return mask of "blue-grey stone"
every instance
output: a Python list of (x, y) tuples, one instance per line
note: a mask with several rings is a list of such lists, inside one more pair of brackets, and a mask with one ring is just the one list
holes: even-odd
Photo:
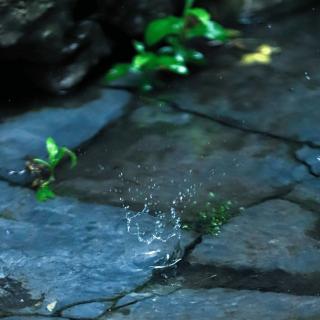
[(64, 317), (72, 319), (94, 319), (100, 316), (110, 307), (111, 307), (112, 303), (92, 302), (94, 303), (90, 303), (80, 304), (63, 310), (62, 315)]
[[(28, 307), (24, 306), (25, 312), (33, 312), (50, 314), (70, 305), (104, 299), (112, 299), (134, 289), (149, 280), (155, 267), (162, 267), (174, 260), (179, 259), (183, 253), (180, 247), (181, 243), (187, 245), (186, 241), (181, 242), (178, 236), (172, 237), (167, 241), (162, 241), (151, 237), (157, 219), (146, 214), (137, 219), (138, 226), (134, 225), (128, 232), (126, 214), (124, 209), (109, 206), (84, 203), (72, 199), (59, 197), (47, 203), (37, 203), (32, 191), (16, 187), (11, 187), (4, 182), (0, 182), (1, 195), (0, 200), (0, 279), (10, 278), (22, 284), (25, 299), (32, 301)], [(169, 238), (173, 233), (172, 227), (168, 226), (161, 231), (163, 239)], [(1, 290), (0, 293), (0, 305), (2, 310), (6, 310), (6, 304), (1, 301)], [(146, 233), (150, 235), (150, 239), (145, 240)], [(10, 301), (11, 306), (13, 302), (14, 296)], [(2, 293), (6, 298), (6, 293)]]
[(312, 178), (303, 181), (295, 185), (295, 186), (292, 190), (286, 197), (288, 199), (295, 202), (299, 203), (304, 206), (313, 210), (318, 211), (320, 210), (320, 179), (318, 178)]
[(121, 298), (117, 301), (115, 306), (118, 308), (119, 307), (134, 303), (138, 301), (143, 300), (147, 298), (150, 298), (153, 294), (148, 292), (146, 293), (139, 293), (134, 292), (130, 293)]
[(304, 146), (296, 152), (296, 155), (298, 159), (304, 162), (309, 166), (312, 173), (318, 176), (320, 175), (320, 149), (314, 148), (312, 148), (308, 146)]
[(240, 268), (254, 269), (264, 271), (269, 271), (280, 270), (294, 274), (311, 274), (320, 270), (320, 241), (314, 238), (309, 232), (316, 227), (319, 218), (317, 214), (302, 208), (298, 205), (284, 200), (271, 200), (252, 207), (246, 210), (240, 215), (232, 219), (223, 227), (220, 235), (216, 237), (210, 236), (205, 236), (201, 244), (196, 247), (191, 254), (189, 261), (193, 264), (221, 266), (242, 269)]
[(127, 91), (113, 90), (101, 90), (99, 98), (71, 107), (58, 107), (43, 108), (25, 113), (7, 120), (0, 124), (0, 177), (4, 178), (10, 181), (25, 183), (30, 177), (18, 173), (12, 174), (13, 171), (18, 172), (24, 169), (27, 157), (39, 157), (44, 158), (47, 156), (45, 146), (45, 139), (50, 136), (54, 138), (59, 145), (67, 146), (69, 148), (75, 148), (91, 138), (99, 132), (104, 126), (122, 116), (131, 96)]
[(120, 309), (116, 312), (102, 319), (115, 320), (161, 320), (166, 319), (175, 320), (190, 319), (213, 320), (266, 320), (275, 319), (279, 320), (300, 319), (320, 319), (320, 297), (297, 296), (285, 294), (271, 293), (264, 293), (256, 291), (221, 289), (217, 288), (208, 290), (202, 289), (195, 290), (187, 289), (177, 291), (167, 296), (156, 296), (136, 303)]
[[(1, 319), (8, 320), (48, 320), (48, 317), (44, 316), (8, 316), (10, 317), (5, 317)], [(58, 317), (50, 317), (51, 320), (66, 320), (66, 318)]]

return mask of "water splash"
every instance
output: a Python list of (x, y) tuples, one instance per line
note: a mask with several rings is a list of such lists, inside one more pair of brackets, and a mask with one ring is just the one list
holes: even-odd
[[(169, 213), (164, 213), (160, 211), (154, 213), (154, 218), (151, 218), (150, 210), (147, 204), (143, 208), (140, 212), (132, 212), (128, 210), (126, 211), (127, 229), (128, 233), (132, 234), (136, 236), (140, 242), (143, 242), (149, 245), (155, 241), (159, 241), (165, 243), (174, 238), (175, 239), (180, 240), (181, 236), (181, 220), (176, 211), (172, 206)], [(126, 209), (130, 209), (127, 206)]]
[[(152, 177), (150, 180), (150, 184), (144, 187), (144, 192), (137, 187), (132, 191), (130, 186), (128, 189), (128, 193), (132, 195), (135, 193), (140, 195), (144, 194), (144, 207), (140, 210), (134, 212), (130, 210), (130, 206), (124, 204), (135, 200), (134, 196), (130, 197), (130, 199), (125, 199), (123, 195), (119, 199), (126, 211), (127, 229), (128, 233), (135, 235), (141, 243), (143, 242), (149, 245), (155, 241), (159, 241), (164, 243), (173, 239), (181, 240), (181, 218), (180, 216), (189, 205), (195, 202), (194, 200), (196, 197), (198, 189), (202, 185), (188, 184), (188, 178), (184, 179), (185, 186), (184, 190), (178, 191), (167, 205), (168, 209), (164, 211), (158, 209), (161, 203), (157, 199), (156, 193), (160, 191), (160, 187)], [(123, 171), (118, 176), (121, 180), (125, 179)], [(173, 179), (170, 183), (177, 184)]]
[[(184, 251), (182, 236), (182, 224), (181, 217), (186, 209), (195, 204), (195, 200), (202, 183), (197, 184), (193, 183), (193, 169), (187, 170), (183, 181), (174, 179), (168, 180), (175, 188), (169, 188), (170, 192), (170, 196), (168, 200), (167, 192), (163, 189), (165, 201), (162, 197), (162, 192), (161, 188), (167, 186), (167, 180), (164, 184), (162, 179), (152, 176), (147, 178), (141, 173), (142, 180), (137, 176), (128, 175), (120, 168), (117, 176), (120, 182), (117, 188), (109, 189), (110, 192), (119, 194), (119, 200), (126, 212), (126, 222), (127, 232), (134, 236), (138, 241), (146, 245), (146, 249), (142, 256), (138, 253), (137, 265), (149, 258), (153, 263), (149, 266), (154, 269), (161, 269), (175, 266), (182, 258)], [(156, 166), (144, 167), (137, 165), (138, 168), (142, 170), (157, 171)]]

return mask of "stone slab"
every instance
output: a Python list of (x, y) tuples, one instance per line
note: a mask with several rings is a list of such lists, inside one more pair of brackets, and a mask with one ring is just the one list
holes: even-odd
[(106, 304), (108, 303), (97, 302), (94, 302), (90, 303), (80, 304), (63, 310), (62, 315), (63, 317), (73, 319), (93, 319), (97, 318), (107, 311), (107, 309), (111, 307), (112, 303)]
[[(0, 310), (14, 313), (51, 314), (61, 309), (74, 305), (112, 299), (134, 289), (149, 280), (154, 269), (165, 266), (180, 258), (183, 253), (181, 243), (186, 246), (191, 242), (180, 241), (178, 231), (172, 230), (170, 225), (162, 226), (161, 234), (157, 234), (158, 238), (152, 238), (157, 219), (146, 214), (141, 216), (128, 232), (125, 210), (105, 205), (86, 204), (72, 199), (59, 197), (47, 203), (38, 203), (35, 199), (32, 191), (10, 186), (0, 181), (1, 198), (0, 203)], [(147, 242), (144, 237), (149, 237)]]
[(320, 176), (320, 149), (316, 148), (312, 148), (308, 146), (303, 146), (305, 147), (300, 148), (296, 153), (297, 158), (305, 163), (309, 166), (312, 173), (313, 174), (317, 176)]
[(189, 261), (193, 264), (223, 266), (238, 269), (253, 269), (263, 271), (269, 271), (280, 270), (294, 274), (310, 274), (319, 272), (320, 268), (320, 244), (319, 239), (314, 238), (310, 232), (316, 227), (319, 217), (316, 213), (302, 208), (298, 205), (284, 200), (270, 200), (245, 210), (242, 214), (232, 219), (223, 227), (220, 235), (216, 237), (208, 236), (204, 237), (202, 243), (197, 246), (190, 255)]
[(167, 296), (158, 296), (138, 302), (132, 305), (120, 309), (116, 312), (102, 319), (115, 320), (159, 320), (168, 319), (173, 320), (190, 319), (213, 320), (258, 320), (256, 319), (267, 320), (273, 319), (282, 320), (301, 319), (308, 320), (320, 318), (320, 301), (319, 297), (302, 296), (296, 296), (284, 294), (268, 293), (264, 293), (256, 291), (241, 291), (216, 288), (218, 289), (202, 290), (185, 289), (177, 291)]
[(136, 210), (142, 210), (147, 203), (150, 210), (160, 210), (167, 211), (174, 207), (183, 216), (195, 214), (204, 207), (209, 199), (209, 193), (215, 193), (214, 203), (232, 201), (235, 207), (246, 206), (288, 191), (296, 183), (310, 176), (307, 167), (292, 156), (294, 147), (279, 140), (220, 125), (209, 119), (204, 119), (153, 104), (147, 106), (141, 105), (127, 118), (120, 121), (113, 127), (106, 128), (95, 141), (81, 152), (78, 167), (71, 171), (68, 166), (61, 168), (56, 189), (58, 193), (77, 197), (83, 200), (112, 204), (117, 206), (128, 205)]

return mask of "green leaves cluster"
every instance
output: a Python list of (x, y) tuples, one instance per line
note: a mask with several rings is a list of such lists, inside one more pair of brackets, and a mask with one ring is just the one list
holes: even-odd
[(223, 41), (227, 40), (229, 32), (219, 24), (211, 19), (211, 17), (208, 11), (202, 8), (188, 8), (184, 11), (184, 15), (180, 17), (171, 16), (155, 20), (148, 25), (145, 34), (145, 41), (148, 46), (152, 46), (157, 44), (162, 41), (169, 42), (170, 44), (170, 37), (175, 37), (185, 41), (197, 37), (203, 37), (212, 40), (216, 40)]
[(120, 78), (129, 73), (140, 73), (144, 74), (156, 71), (164, 70), (181, 75), (187, 75), (189, 72), (187, 64), (192, 63), (199, 63), (204, 62), (204, 56), (201, 52), (188, 48), (186, 44), (188, 40), (199, 37), (205, 38), (210, 40), (225, 41), (230, 37), (231, 31), (224, 28), (219, 24), (211, 19), (209, 12), (202, 8), (193, 7), (193, 0), (186, 0), (184, 10), (182, 16), (169, 16), (152, 21), (146, 28), (144, 36), (144, 44), (140, 42), (133, 42), (137, 53), (130, 63), (122, 63), (114, 65), (106, 75), (105, 79), (107, 83)]
[(137, 52), (133, 59), (131, 63), (123, 63), (117, 64), (112, 68), (109, 71), (106, 77), (107, 81), (112, 81), (117, 79), (125, 75), (130, 72), (144, 72), (164, 70), (170, 71), (174, 73), (181, 74), (188, 74), (188, 69), (180, 59), (172, 55), (164, 53), (157, 53), (146, 51), (144, 44), (140, 42), (134, 41), (134, 47), (136, 48)]
[(69, 149), (65, 147), (59, 147), (53, 138), (49, 137), (46, 141), (46, 147), (48, 155), (48, 159), (44, 160), (39, 158), (32, 159), (32, 168), (36, 168), (40, 172), (45, 170), (49, 173), (47, 178), (42, 177), (37, 183), (37, 187), (36, 196), (37, 200), (41, 201), (45, 201), (56, 197), (50, 185), (55, 181), (55, 169), (61, 162), (67, 156), (70, 160), (71, 168), (74, 168), (77, 164), (77, 157), (74, 152)]

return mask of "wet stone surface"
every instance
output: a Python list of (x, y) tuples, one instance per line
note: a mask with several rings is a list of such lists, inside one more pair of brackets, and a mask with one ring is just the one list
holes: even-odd
[[(297, 203), (301, 205), (305, 208), (309, 210), (315, 211), (316, 213), (320, 211), (320, 180), (317, 178), (311, 178), (295, 185), (291, 192), (286, 195), (285, 198), (293, 202)], [(319, 233), (320, 235), (320, 230)]]
[(293, 185), (309, 176), (306, 166), (298, 162), (291, 155), (294, 147), (278, 140), (226, 127), (209, 120), (174, 111), (167, 106), (160, 107), (155, 104), (138, 108), (126, 119), (103, 132), (92, 145), (82, 151), (78, 167), (72, 172), (66, 169), (62, 174), (57, 187), (59, 193), (101, 203), (111, 203), (118, 206), (129, 206), (136, 210), (143, 210), (145, 203), (153, 211), (163, 210), (168, 213), (173, 206), (185, 217), (196, 213), (208, 200), (208, 194), (213, 191), (216, 203), (230, 199), (236, 207), (246, 206), (291, 190)]
[(230, 220), (230, 222), (222, 228), (221, 234), (217, 237), (205, 236), (201, 244), (197, 246), (190, 256), (189, 261), (193, 264), (227, 266), (237, 269), (257, 269), (263, 271), (269, 271), (280, 270), (294, 274), (310, 274), (319, 272), (320, 266), (320, 242), (308, 234), (315, 226), (319, 218), (317, 214), (306, 210), (295, 204), (282, 200), (271, 200), (245, 210), (243, 214)]
[(66, 309), (62, 312), (62, 316), (67, 318), (74, 319), (93, 319), (97, 318), (107, 311), (108, 308), (112, 306), (112, 303), (104, 303), (94, 302), (92, 303), (80, 304), (70, 308)]
[(124, 319), (162, 320), (169, 316), (173, 320), (188, 319), (210, 319), (254, 320), (259, 319), (266, 320), (275, 319), (280, 320), (303, 319), (308, 320), (320, 318), (320, 297), (299, 297), (285, 294), (263, 293), (256, 291), (241, 291), (226, 289), (196, 290), (186, 289), (177, 291), (167, 296), (158, 296), (138, 302), (126, 308), (121, 309), (105, 319), (120, 320)]
[[(164, 266), (179, 258), (183, 253), (178, 236), (172, 236), (172, 230), (168, 227), (162, 230), (161, 236), (169, 241), (143, 241), (143, 237), (148, 237), (148, 231), (153, 232), (154, 218), (145, 214), (138, 221), (141, 234), (137, 235), (134, 230), (128, 231), (125, 210), (112, 207), (86, 204), (67, 198), (58, 198), (50, 203), (50, 205), (37, 203), (32, 192), (27, 190), (11, 187), (1, 181), (1, 192), (0, 213), (5, 212), (5, 217), (0, 217), (0, 284), (11, 278), (11, 282), (0, 287), (1, 312), (21, 311), (19, 313), (30, 313), (51, 314), (71, 305), (82, 304), (82, 306), (64, 311), (69, 315), (83, 313), (83, 307), (88, 315), (101, 313), (101, 308), (90, 308), (83, 303), (102, 299), (108, 301), (145, 283), (152, 275), (153, 268)], [(16, 289), (7, 285), (18, 283)], [(7, 297), (13, 292), (13, 300)], [(24, 289), (20, 289), (20, 281)]]
[(315, 176), (320, 176), (320, 149), (316, 148), (312, 148), (308, 146), (304, 146), (303, 148), (299, 149), (296, 153), (297, 158), (299, 159), (308, 165), (312, 174), (317, 175)]
[[(297, 14), (281, 21), (263, 24), (257, 28), (248, 28), (245, 39), (238, 46), (245, 49), (221, 49), (219, 53), (215, 50), (207, 56), (211, 67), (189, 78), (182, 79), (172, 84), (171, 97), (182, 109), (194, 111), (244, 129), (266, 133), (287, 139), (320, 145), (320, 128), (319, 124), (320, 112), (318, 105), (320, 94), (318, 89), (320, 84), (319, 69), (319, 47), (315, 30), (320, 30), (319, 9), (315, 8), (304, 14)], [(272, 54), (270, 64), (263, 64), (255, 63), (247, 65), (240, 64), (242, 60), (247, 53), (259, 53), (259, 48), (263, 43), (275, 48), (279, 52)], [(170, 95), (165, 91), (166, 96)]]

